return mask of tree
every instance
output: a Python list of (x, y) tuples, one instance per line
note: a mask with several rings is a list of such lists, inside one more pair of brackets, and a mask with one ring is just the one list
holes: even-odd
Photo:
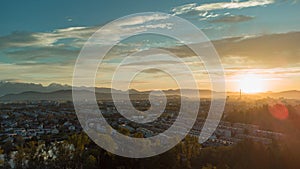
[(202, 169), (216, 169), (218, 168), (210, 164), (205, 165), (207, 166), (202, 167)]
[(18, 135), (15, 137), (15, 144), (19, 146), (23, 146), (25, 142), (22, 136)]
[(118, 131), (119, 132), (124, 135), (129, 136), (130, 135), (130, 131), (128, 129), (124, 128), (119, 128)]
[(84, 168), (92, 169), (96, 169), (97, 167), (97, 162), (96, 158), (92, 155), (89, 155), (87, 159), (86, 161), (85, 159)]
[(25, 152), (23, 147), (17, 146), (17, 153), (16, 153), (14, 161), (15, 165), (15, 169), (23, 169), (25, 168), (25, 164), (26, 158)]
[[(4, 159), (0, 159), (0, 166), (3, 166), (5, 161)], [(4, 155), (4, 151), (1, 147), (0, 150), (0, 155)]]
[(56, 148), (55, 154), (57, 157), (52, 165), (53, 166), (52, 168), (62, 169), (71, 168), (72, 164), (72, 159), (74, 150), (70, 144), (66, 141), (61, 141), (63, 142), (58, 142), (54, 145)]
[(84, 162), (82, 157), (85, 150), (85, 146), (89, 144), (90, 142), (90, 140), (86, 134), (82, 133), (78, 134), (75, 134), (69, 137), (67, 141), (70, 144), (74, 146), (74, 153), (72, 157), (73, 164), (75, 165), (72, 167), (76, 169), (83, 168), (83, 162)]
[(179, 163), (179, 167), (182, 168), (192, 168), (191, 162), (193, 157), (195, 157), (199, 155), (201, 146), (198, 141), (198, 138), (196, 137), (186, 136), (186, 138), (176, 146), (177, 155), (177, 159)]
[(9, 141), (7, 142), (3, 145), (3, 149), (6, 156), (8, 156), (11, 152), (13, 148), (12, 142)]

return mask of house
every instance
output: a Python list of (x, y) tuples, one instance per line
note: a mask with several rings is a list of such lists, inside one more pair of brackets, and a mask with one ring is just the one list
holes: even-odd
[(14, 140), (14, 138), (13, 137), (9, 137), (7, 138), (2, 141), (3, 143), (10, 142), (12, 143)]
[(75, 129), (75, 126), (72, 125), (67, 128), (71, 131), (75, 131), (76, 127)]
[(59, 132), (59, 130), (55, 128), (53, 129), (52, 129), (51, 133), (54, 134), (58, 134)]

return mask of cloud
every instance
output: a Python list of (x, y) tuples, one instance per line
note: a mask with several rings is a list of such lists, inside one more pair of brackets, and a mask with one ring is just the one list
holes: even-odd
[(226, 69), (227, 74), (232, 75), (237, 75), (251, 73), (259, 75), (260, 74), (266, 74), (270, 76), (277, 75), (287, 75), (300, 74), (300, 68), (298, 67), (291, 67), (289, 68), (274, 68), (266, 69), (248, 68), (232, 68)]
[(23, 80), (10, 78), (8, 79), (1, 79), (1, 82), (21, 82)]
[(1, 79), (19, 79), (19, 81), (40, 83), (47, 84), (51, 82), (57, 82), (69, 84), (70, 85), (73, 71), (73, 66), (82, 45), (92, 33), (96, 31), (96, 27), (70, 27), (72, 28), (59, 29), (49, 32), (14, 32), (8, 35), (0, 37), (0, 63)]
[(168, 16), (159, 14), (153, 14), (151, 15), (145, 15), (141, 16), (139, 15), (131, 17), (125, 20), (119, 20), (118, 24), (114, 26), (116, 26), (119, 27), (137, 25), (145, 24), (146, 23), (155, 21), (164, 20), (168, 18)]
[(247, 8), (251, 7), (262, 6), (271, 4), (275, 2), (275, 0), (247, 0), (249, 1), (245, 1), (239, 2), (241, 1), (224, 2), (210, 3), (198, 5), (195, 3), (188, 4), (181, 6), (176, 7), (171, 10), (174, 15), (179, 15), (188, 13), (193, 12), (201, 12), (225, 9), (236, 9)]
[(9, 48), (31, 47), (35, 47), (56, 46), (60, 46), (64, 44), (62, 43), (58, 43), (61, 41), (70, 39), (68, 40), (70, 41), (65, 41), (65, 45), (71, 44), (74, 47), (81, 47), (85, 40), (86, 41), (98, 28), (96, 27), (69, 27), (71, 28), (57, 29), (51, 32), (14, 32), (8, 35), (0, 37), (0, 49), (3, 50)]
[(197, 7), (197, 4), (195, 3), (190, 3), (192, 4), (188, 4), (176, 7), (171, 10), (172, 11), (174, 15), (180, 15), (186, 13), (188, 13), (195, 10), (195, 7)]
[(122, 38), (127, 36), (130, 35), (136, 35), (142, 32), (153, 29), (172, 29), (173, 23), (169, 23), (165, 20), (170, 17), (165, 15), (159, 14), (153, 14), (149, 13), (142, 16), (132, 16), (129, 18), (122, 18), (108, 25), (101, 28), (103, 33), (102, 32), (101, 37), (98, 37), (97, 42), (103, 45), (108, 44), (114, 43), (114, 42), (122, 40)]
[(250, 1), (246, 1), (238, 2), (240, 1), (225, 2), (213, 3), (205, 4), (195, 7), (195, 10), (200, 11), (208, 11), (212, 10), (227, 9), (237, 9), (253, 7), (258, 6), (262, 6), (271, 4), (275, 2), (274, 0), (248, 0)]
[[(0, 37), (0, 65), (1, 75), (0, 79), (20, 79), (26, 82), (33, 82), (46, 84), (53, 81), (70, 84), (73, 73), (74, 64), (79, 52), (84, 44), (93, 33), (97, 31), (100, 27), (94, 26), (92, 27), (72, 27), (59, 29), (49, 32), (14, 32), (8, 35)], [(103, 41), (98, 45), (105, 45), (120, 40), (125, 35), (136, 34), (151, 29), (162, 29), (160, 28), (172, 29), (172, 24), (165, 22), (166, 16), (159, 14), (149, 15), (145, 16), (138, 16), (125, 20), (121, 20), (118, 24), (113, 23), (110, 29), (106, 29), (103, 37)], [(120, 44), (119, 48), (110, 52), (109, 54), (122, 57), (127, 47)], [(108, 61), (108, 63), (119, 58), (111, 57)], [(106, 71), (107, 71), (115, 66), (106, 66)], [(136, 51), (135, 46), (132, 50), (127, 52), (131, 53)], [(129, 53), (125, 53), (126, 56)]]
[(5, 49), (11, 47), (16, 47), (25, 46), (29, 44), (34, 44), (38, 41), (36, 37), (34, 37), (32, 33), (26, 32), (13, 32), (12, 34), (0, 37), (0, 49)]
[(214, 22), (213, 18), (218, 18), (215, 22), (229, 23), (246, 21), (252, 19), (254, 19), (249, 16), (247, 16), (243, 17), (242, 15), (232, 16), (228, 16), (230, 13), (226, 11), (236, 9), (241, 9), (253, 7), (261, 7), (275, 3), (275, 0), (247, 0), (243, 1), (220, 2), (208, 3), (203, 3), (198, 5), (197, 3), (193, 3), (180, 6), (172, 8), (170, 12), (173, 15), (179, 15), (179, 16), (187, 18), (191, 20), (196, 20), (200, 21), (207, 20), (211, 22)]
[[(51, 32), (14, 32), (8, 35), (0, 37), (0, 57), (1, 55), (0, 61), (9, 63), (22, 64), (61, 64), (74, 63), (74, 61), (77, 57), (80, 50), (84, 44), (93, 33), (97, 31), (100, 27), (93, 26), (95, 27), (72, 27), (60, 29), (57, 29)], [(100, 45), (106, 45), (121, 39), (123, 35), (135, 34), (150, 29), (155, 29), (164, 28), (171, 29), (172, 25), (169, 23), (162, 22), (169, 16), (158, 14), (144, 16), (136, 16), (129, 19), (121, 20), (116, 23), (114, 21), (108, 29), (103, 28), (105, 33), (100, 41)], [(110, 55), (118, 55), (120, 51), (112, 51)]]
[(145, 61), (133, 62), (121, 65), (124, 66), (140, 66), (151, 65), (149, 66), (154, 65), (170, 65), (170, 64), (172, 65), (180, 63), (178, 61), (162, 60), (157, 61), (153, 60), (154, 61)]
[(251, 16), (239, 15), (229, 15), (231, 16), (226, 16), (215, 19), (210, 21), (212, 23), (230, 23), (243, 22), (248, 21), (253, 19), (255, 18)]
[[(296, 64), (300, 64), (300, 50), (299, 46), (300, 38), (300, 32), (288, 32), (290, 33), (274, 34), (265, 35), (250, 37), (240, 37), (230, 38), (214, 41), (213, 42), (214, 45), (219, 54), (224, 61), (231, 57), (239, 57), (241, 62), (239, 66), (243, 66), (244, 65), (249, 66), (253, 66), (265, 68), (276, 67), (286, 67), (295, 66)], [(232, 65), (232, 62), (228, 59), (229, 63), (224, 63), (227, 64)], [(236, 61), (238, 59), (232, 59)]]
[[(300, 32), (290, 32), (288, 33), (273, 34), (250, 36), (245, 36), (229, 38), (212, 41), (221, 59), (226, 75), (229, 79), (237, 80), (235, 79), (242, 74), (248, 74), (250, 73), (260, 75), (266, 81), (282, 80), (282, 79), (286, 80), (297, 79), (300, 75), (300, 51), (299, 47), (300, 37)], [(185, 46), (179, 46), (172, 48), (164, 48), (164, 50), (168, 50), (186, 61), (191, 57), (195, 57), (195, 54)], [(194, 68), (192, 64), (192, 69), (202, 80), (207, 70), (201, 68), (201, 61)], [(158, 74), (158, 71), (154, 69), (147, 72), (149, 74), (153, 74), (153, 77), (162, 78), (164, 74)], [(138, 62), (129, 64), (131, 66), (146, 65), (142, 63)], [(210, 70), (209, 73), (218, 73), (218, 70)], [(184, 75), (187, 72), (180, 72)], [(152, 62), (154, 65), (159, 63)]]
[(13, 64), (1, 63), (0, 61), (0, 69), (1, 75), (0, 80), (15, 79), (19, 82), (33, 83), (37, 83), (48, 84), (52, 82), (58, 82), (64, 84), (71, 84), (72, 75), (73, 71), (73, 67), (70, 65), (60, 66), (62, 65), (53, 65), (55, 64), (49, 65), (48, 64), (42, 65), (21, 65)]
[[(60, 29), (57, 29), (51, 32), (14, 32), (8, 35), (0, 37), (0, 48), (1, 50), (9, 48), (30, 47), (38, 47), (61, 46), (63, 45), (81, 48), (84, 43), (91, 35), (97, 31), (101, 27), (95, 26), (91, 27), (72, 27)], [(105, 33), (107, 37), (106, 41), (109, 41), (110, 39), (117, 40), (121, 38), (120, 35), (127, 35), (132, 33), (136, 33), (144, 31), (148, 29), (165, 28), (171, 29), (172, 25), (173, 24), (162, 22), (169, 17), (164, 15), (158, 14), (148, 15), (142, 16), (135, 16), (131, 18), (120, 20), (117, 23), (113, 22), (109, 28), (112, 28), (108, 30), (103, 27), (102, 28)]]
[(80, 50), (78, 49), (71, 49), (60, 47), (41, 47), (39, 48), (24, 48), (19, 50), (11, 51), (4, 52), (5, 56), (11, 59), (11, 63), (12, 62), (16, 64), (28, 64), (32, 65), (37, 64), (58, 64), (62, 65), (69, 64), (74, 64)]
[[(250, 36), (249, 35), (245, 36), (227, 38), (211, 41), (218, 53), (225, 68), (229, 68), (236, 67), (241, 68), (250, 67), (263, 68), (286, 67), (300, 66), (300, 50), (299, 46), (300, 38), (300, 32), (287, 32), (289, 33), (270, 34)], [(176, 46), (178, 47), (166, 48), (162, 48), (173, 53), (177, 56), (186, 59), (195, 56), (195, 53), (186, 46)], [(204, 46), (201, 44), (191, 44), (198, 46)]]
[(67, 16), (67, 17), (64, 18), (69, 22), (72, 22), (74, 20), (72, 18)]
[(154, 69), (147, 69), (142, 72), (147, 73), (151, 73), (149, 74), (158, 73), (162, 73), (162, 70), (153, 68)]

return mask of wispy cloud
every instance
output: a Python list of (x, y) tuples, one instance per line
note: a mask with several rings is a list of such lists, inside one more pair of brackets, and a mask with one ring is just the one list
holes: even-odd
[(179, 15), (191, 12), (199, 12), (216, 10), (227, 9), (237, 9), (253, 7), (258, 6), (262, 6), (271, 4), (275, 2), (274, 0), (250, 0), (246, 1), (238, 1), (224, 2), (210, 3), (198, 5), (196, 3), (188, 4), (181, 6), (176, 7), (172, 9), (173, 14), (175, 15)]
[(73, 45), (77, 45), (74, 47), (78, 46), (80, 40), (85, 40), (93, 33), (97, 30), (97, 27), (71, 27), (69, 28), (59, 29), (55, 30), (52, 32), (14, 32), (11, 34), (1, 37), (0, 38), (0, 49), (4, 49), (12, 47), (37, 47), (50, 46), (63, 45), (58, 43), (61, 40), (72, 39), (74, 40), (72, 44)]
[(256, 17), (251, 16), (239, 15), (229, 15), (231, 16), (226, 16), (215, 19), (210, 21), (212, 23), (230, 23), (243, 22), (251, 20), (255, 18)]
[[(265, 35), (250, 37), (245, 38), (245, 37), (228, 38), (226, 39), (214, 41), (213, 42), (217, 51), (224, 61), (227, 59), (229, 65), (232, 65), (232, 61), (239, 62), (239, 66), (243, 65), (250, 66), (262, 67), (266, 68), (275, 67), (290, 67), (300, 63), (300, 51), (298, 45), (300, 41), (300, 32), (289, 32), (291, 33), (273, 34)], [(237, 57), (241, 59), (234, 58), (230, 59), (231, 57)], [(244, 62), (243, 64), (240, 62)]]
[(187, 18), (192, 20), (201, 21), (205, 20), (210, 22), (211, 23), (231, 23), (248, 21), (254, 19), (254, 17), (240, 14), (235, 14), (234, 16), (234, 9), (241, 9), (253, 7), (262, 7), (275, 3), (275, 0), (251, 0), (241, 1), (236, 0), (232, 1), (221, 2), (205, 3), (200, 3), (202, 4), (194, 3), (187, 4), (180, 6), (179, 6), (172, 8), (170, 12), (172, 15), (176, 15)]
[(208, 11), (212, 10), (227, 9), (237, 9), (253, 7), (258, 6), (262, 6), (271, 4), (275, 2), (274, 0), (250, 0), (246, 1), (239, 1), (223, 2), (215, 3), (205, 4), (195, 7), (195, 10), (200, 11)]
[(2, 63), (0, 62), (1, 79), (0, 80), (15, 79), (14, 81), (21, 82), (32, 83), (36, 83), (49, 84), (53, 82), (55, 82), (65, 84), (71, 84), (71, 81), (73, 69), (72, 66), (68, 65), (63, 66), (59, 65), (50, 65), (46, 64), (42, 65), (22, 65), (12, 64)]
[(300, 74), (300, 68), (298, 67), (283, 68), (278, 67), (278, 68), (263, 69), (247, 68), (237, 68), (239, 69), (232, 68), (226, 69), (226, 74), (229, 76), (238, 76), (242, 74), (250, 74), (248, 73), (259, 75), (263, 75), (267, 77), (272, 77), (281, 78), (289, 76), (299, 76)]

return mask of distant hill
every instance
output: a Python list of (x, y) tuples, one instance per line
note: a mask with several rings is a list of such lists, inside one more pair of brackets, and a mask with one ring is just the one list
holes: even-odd
[(72, 94), (71, 96), (72, 91), (70, 90), (59, 90), (61, 91), (49, 92), (43, 92), (45, 93), (40, 92), (36, 92), (32, 91), (28, 92), (24, 92), (19, 94), (10, 94), (0, 97), (0, 100), (3, 101), (22, 101), (31, 100), (29, 101), (38, 100), (55, 100), (59, 101), (66, 100), (72, 100)]
[(263, 95), (266, 97), (273, 97), (277, 98), (280, 97), (292, 99), (300, 99), (300, 91), (295, 90), (292, 90), (288, 91), (284, 91), (275, 93), (273, 92), (264, 93)]
[[(8, 94), (1, 97), (0, 96), (0, 101), (28, 101), (45, 100), (66, 101), (71, 101), (72, 99), (72, 90), (58, 90), (60, 91), (48, 92), (40, 92), (32, 91), (24, 92), (17, 94)], [(96, 93), (96, 96), (98, 100), (111, 100), (111, 89), (107, 88), (97, 88), (95, 89)], [(133, 99), (147, 99), (149, 96), (150, 91), (145, 91), (141, 92), (136, 90), (129, 90), (130, 98)], [(123, 99), (126, 97), (127, 93), (123, 91), (113, 89), (112, 92), (117, 95), (117, 99)], [(171, 96), (180, 95), (180, 94), (179, 90), (166, 90), (164, 91), (167, 96)], [(200, 90), (200, 94), (202, 98), (205, 97), (210, 97), (210, 95), (211, 91), (207, 90)], [(82, 97), (85, 97), (89, 92), (93, 92), (89, 88), (86, 88), (78, 90), (81, 92)], [(194, 97), (195, 91), (186, 89), (187, 93), (186, 97)]]
[(47, 86), (43, 86), (40, 84), (28, 83), (24, 83), (6, 82), (0, 81), (0, 96), (3, 96), (9, 94), (16, 94), (30, 91), (33, 92), (52, 92), (60, 90), (70, 90), (72, 87), (68, 85), (64, 85), (53, 83)]
[[(25, 92), (17, 94), (10, 94), (0, 97), (0, 101), (33, 101), (42, 100), (61, 101), (72, 101), (72, 90), (58, 90), (60, 91), (48, 92), (35, 92), (33, 91)], [(97, 93), (96, 94), (97, 99), (102, 100), (111, 100), (111, 93), (107, 91), (107, 89), (102, 90), (102, 89), (99, 88)], [(92, 93), (92, 91), (88, 90), (79, 90), (81, 96), (84, 97), (88, 98), (88, 94)], [(115, 94), (118, 94), (118, 98), (122, 98), (122, 95), (125, 95), (121, 92)]]
[[(43, 86), (39, 84), (28, 83), (18, 83), (4, 82), (0, 82), (0, 101), (15, 101), (38, 100), (43, 100), (72, 101), (72, 87), (67, 85), (53, 84), (48, 85), (50, 86)], [(95, 88), (96, 96), (98, 100), (111, 100), (111, 93), (116, 94), (118, 99), (122, 99), (126, 97), (126, 92), (124, 91), (108, 88)], [(300, 91), (294, 90), (289, 91), (277, 92), (271, 92), (255, 94), (249, 94), (249, 96), (270, 97), (277, 98), (281, 97), (293, 99), (300, 99)], [(148, 94), (152, 91), (139, 91), (134, 89), (130, 89), (129, 91), (131, 99), (143, 99), (148, 98)], [(220, 94), (214, 91), (208, 90), (199, 90), (201, 98), (210, 98), (212, 94)], [(192, 98), (195, 97), (196, 90), (191, 89), (182, 89), (186, 95), (183, 96)], [(75, 88), (81, 92), (83, 97), (89, 92), (92, 92), (94, 88), (82, 87)], [(164, 93), (168, 96), (180, 95), (180, 89), (174, 90), (164, 90)], [(238, 96), (240, 92), (227, 92), (227, 96)]]

